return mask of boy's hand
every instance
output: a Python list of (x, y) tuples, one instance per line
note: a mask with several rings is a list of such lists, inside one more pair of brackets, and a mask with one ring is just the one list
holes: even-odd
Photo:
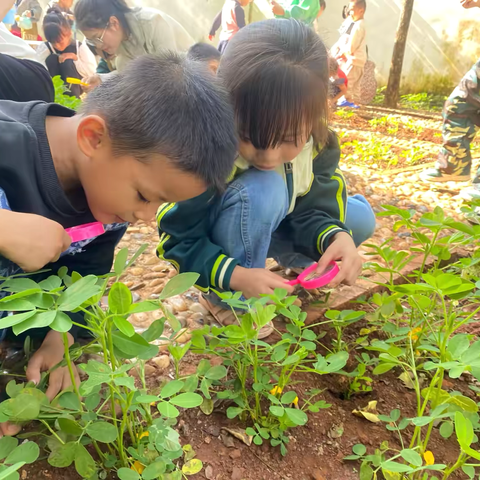
[(331, 261), (340, 260), (342, 261), (339, 272), (330, 285), (334, 287), (343, 282), (349, 285), (353, 285), (360, 274), (362, 270), (363, 264), (362, 260), (358, 253), (352, 237), (347, 232), (338, 232), (335, 236), (318, 263), (317, 273), (323, 272)]
[(461, 2), (460, 2), (463, 8), (468, 9), (476, 7), (480, 7), (480, 0), (461, 0)]
[(285, 15), (285, 11), (283, 7), (274, 0), (271, 1), (272, 8), (272, 12), (274, 15), (281, 16)]
[(0, 210), (0, 254), (15, 263), (26, 272), (36, 271), (51, 262), (58, 260), (60, 254), (70, 246), (71, 239), (60, 224), (39, 215), (13, 212), (6, 210)]
[(88, 93), (98, 86), (102, 83), (101, 77), (97, 74), (88, 77), (82, 78), (82, 82), (89, 85), (88, 87), (84, 86), (82, 87), (84, 91)]
[[(27, 380), (32, 381), (38, 384), (41, 378), (41, 372), (46, 371), (53, 367), (63, 360), (64, 356), (64, 348), (62, 334), (52, 330), (47, 335), (41, 346), (32, 357), (28, 364), (26, 372)], [(46, 394), (50, 401), (53, 400), (60, 391), (64, 390), (72, 385), (70, 375), (67, 367), (60, 367), (51, 372), (49, 378), (49, 385)], [(81, 382), (76, 369), (74, 366), (74, 374), (77, 385)], [(74, 343), (73, 337), (68, 333), (69, 347)]]
[(230, 286), (233, 290), (241, 292), (247, 298), (258, 297), (262, 294), (273, 294), (276, 288), (282, 288), (287, 290), (289, 294), (293, 293), (295, 287), (288, 285), (287, 281), (278, 275), (265, 269), (258, 268), (252, 269), (236, 266), (232, 274), (230, 282)]

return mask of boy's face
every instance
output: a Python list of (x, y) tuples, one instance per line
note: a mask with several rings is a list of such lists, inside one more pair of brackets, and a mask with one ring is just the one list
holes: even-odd
[(290, 142), (283, 142), (275, 147), (264, 150), (256, 149), (252, 144), (252, 143), (240, 140), (239, 145), (239, 152), (241, 156), (251, 164), (251, 165), (260, 170), (273, 170), (282, 165), (295, 159), (303, 149), (310, 135), (304, 134), (299, 138), (297, 140), (297, 145), (293, 140)]
[(363, 8), (358, 5), (355, 1), (351, 1), (349, 5), (349, 9), (350, 15), (354, 21), (356, 21), (363, 18), (365, 12)]
[[(132, 156), (120, 156), (114, 157), (108, 135), (103, 136), (96, 125), (88, 127), (89, 117), (85, 117), (80, 124), (77, 135), (80, 148), (87, 158), (78, 167), (78, 175), (87, 199), (91, 211), (96, 220), (105, 223), (129, 222), (133, 223), (139, 220), (149, 221), (153, 219), (159, 206), (164, 203), (179, 202), (198, 196), (207, 189), (203, 181), (194, 175), (180, 170), (167, 158), (158, 154), (153, 154), (144, 161), (140, 161)], [(86, 121), (88, 125), (81, 125)]]

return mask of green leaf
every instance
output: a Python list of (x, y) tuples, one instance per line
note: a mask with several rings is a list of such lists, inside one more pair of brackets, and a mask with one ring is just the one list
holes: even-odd
[(86, 429), (87, 434), (94, 440), (104, 443), (110, 443), (114, 442), (117, 438), (118, 432), (115, 426), (107, 422), (100, 421), (90, 424)]
[(123, 273), (126, 268), (127, 264), (128, 252), (128, 248), (124, 248), (120, 250), (119, 250), (116, 256), (114, 263), (114, 271), (117, 276), (119, 276)]
[(373, 371), (373, 374), (376, 375), (380, 375), (389, 371), (397, 365), (394, 363), (379, 363), (381, 364), (377, 365)]
[(281, 403), (286, 404), (290, 404), (294, 401), (297, 396), (296, 392), (292, 391), (291, 391), (284, 393), (281, 398)]
[(167, 299), (174, 296), (179, 295), (185, 292), (189, 289), (194, 286), (200, 275), (196, 273), (182, 273), (175, 276), (166, 284), (164, 288), (160, 294), (159, 299), (162, 300)]
[(209, 379), (212, 380), (219, 380), (227, 376), (227, 370), (223, 365), (219, 365), (217, 366), (211, 367), (205, 374), (204, 376)]
[(114, 377), (113, 381), (114, 381), (115, 385), (127, 387), (128, 389), (132, 391), (136, 391), (137, 390), (135, 386), (135, 380), (133, 377), (127, 376), (122, 376), (118, 377)]
[(459, 334), (449, 339), (447, 347), (447, 351), (451, 354), (453, 359), (459, 359), (464, 352), (468, 350), (470, 343), (468, 335), (464, 334)]
[(60, 428), (62, 432), (63, 432), (70, 435), (79, 436), (83, 433), (83, 429), (78, 423), (73, 420), (69, 418), (60, 417), (57, 421)]
[(94, 275), (89, 275), (82, 278), (66, 289), (60, 296), (57, 302), (57, 308), (62, 311), (72, 311), (76, 309), (88, 300), (96, 295), (101, 291), (101, 287), (96, 285), (97, 279)]
[(304, 348), (308, 351), (315, 351), (316, 349), (316, 345), (314, 342), (308, 341), (302, 341), (301, 343), (300, 341), (300, 346)]
[(5, 436), (1, 438), (0, 439), (0, 460), (1, 460), (7, 457), (18, 445), (18, 439), (17, 439), (13, 437)]
[(211, 415), (213, 412), (214, 407), (214, 403), (212, 399), (204, 398), (201, 405), (200, 406), (200, 410), (206, 415)]
[(122, 352), (130, 356), (136, 357), (142, 354), (145, 350), (145, 349), (150, 347), (150, 345), (143, 337), (136, 333), (130, 337), (126, 335), (121, 332), (113, 332), (112, 335), (114, 345)]
[(117, 475), (120, 480), (140, 480), (141, 478), (139, 474), (135, 471), (131, 469), (126, 468), (122, 467), (124, 468), (120, 468), (117, 472)]
[(462, 395), (457, 395), (459, 396), (451, 396), (446, 402), (446, 403), (453, 404), (457, 405), (465, 411), (470, 413), (474, 413), (478, 412), (478, 406), (476, 402), (469, 398)]
[(401, 457), (409, 463), (417, 467), (418, 467), (422, 466), (423, 460), (422, 462), (422, 458), (419, 453), (412, 449), (403, 449), (400, 453)]
[(141, 335), (147, 342), (151, 342), (158, 339), (163, 333), (164, 330), (165, 318), (161, 318), (156, 320), (150, 325), (146, 331), (141, 334)]
[(302, 338), (306, 339), (304, 340), (315, 341), (317, 338), (317, 336), (314, 331), (307, 329), (306, 329), (302, 331)]
[(469, 479), (474, 479), (475, 475), (475, 468), (471, 466), (465, 465), (462, 466), (462, 471), (467, 475)]
[(90, 454), (82, 444), (77, 444), (75, 455), (75, 467), (78, 474), (84, 478), (90, 479), (94, 475), (96, 471), (96, 465), (94, 460)]
[(128, 337), (132, 337), (135, 333), (135, 330), (133, 326), (129, 321), (124, 318), (120, 316), (117, 315), (113, 317), (113, 321), (115, 325), (124, 335)]
[(16, 480), (19, 478), (18, 473), (16, 477), (14, 476), (17, 471), (26, 464), (22, 461), (15, 464), (5, 469), (0, 471), (0, 480)]
[(357, 455), (362, 456), (366, 453), (366, 449), (365, 445), (361, 444), (357, 444), (352, 447), (352, 451)]
[(231, 419), (235, 418), (236, 417), (242, 413), (244, 409), (239, 407), (228, 407), (226, 413), (228, 418)]
[(166, 468), (165, 462), (164, 462), (160, 460), (148, 465), (142, 473), (142, 479), (145, 480), (153, 480), (159, 478), (161, 474), (165, 472)]
[(101, 400), (101, 396), (97, 393), (92, 393), (86, 397), (84, 401), (85, 405), (88, 410), (93, 410), (97, 408)]
[(38, 284), (42, 289), (46, 291), (50, 291), (59, 288), (62, 284), (62, 280), (58, 276), (52, 275), (46, 279), (38, 283)]
[(203, 467), (203, 464), (201, 460), (197, 459), (192, 459), (184, 464), (182, 467), (182, 471), (184, 475), (191, 476), (189, 475), (194, 475), (201, 471)]
[(269, 410), (273, 415), (277, 417), (281, 417), (284, 415), (285, 411), (286, 410), (282, 407), (276, 406), (271, 406), (270, 405)]
[(22, 393), (12, 400), (9, 406), (11, 410), (13, 418), (18, 421), (25, 421), (32, 420), (37, 418), (40, 412), (40, 401), (36, 398), (31, 395)]
[(4, 463), (10, 465), (20, 462), (23, 462), (28, 464), (33, 463), (38, 459), (40, 451), (38, 446), (35, 442), (29, 441), (22, 444), (15, 448), (6, 458)]
[(470, 446), (473, 441), (474, 435), (473, 428), (471, 423), (462, 413), (457, 411), (455, 414), (455, 431), (457, 438), (457, 440), (463, 450), (470, 447)]
[(453, 424), (452, 422), (443, 422), (439, 430), (440, 434), (443, 438), (448, 439), (452, 434), (454, 429)]
[(300, 358), (297, 354), (293, 354), (289, 356), (282, 362), (282, 366), (292, 365), (293, 364), (297, 363), (300, 359)]
[(52, 451), (48, 458), (48, 463), (54, 467), (60, 468), (64, 468), (69, 467), (73, 462), (75, 457), (77, 442), (70, 442), (65, 444), (61, 444), (56, 448)]
[(184, 385), (184, 382), (180, 380), (174, 380), (169, 382), (161, 389), (161, 390), (160, 394), (162, 398), (165, 398), (170, 397), (181, 391)]
[(69, 316), (65, 313), (61, 311), (56, 311), (56, 315), (53, 321), (50, 325), (50, 329), (54, 330), (58, 332), (63, 333), (67, 332), (71, 329), (73, 325), (71, 320)]
[(381, 467), (391, 472), (396, 472), (400, 473), (413, 471), (411, 467), (407, 465), (393, 461), (385, 461), (387, 462), (382, 462)]
[(174, 405), (184, 408), (192, 408), (197, 407), (201, 405), (203, 401), (202, 397), (199, 394), (187, 392), (188, 393), (182, 393), (176, 397), (170, 398), (169, 402)]
[(120, 282), (117, 282), (112, 285), (108, 297), (108, 305), (109, 311), (117, 315), (121, 315), (129, 313), (130, 306), (132, 305), (132, 295), (130, 291), (126, 285)]
[(287, 416), (295, 425), (299, 425), (301, 426), (306, 424), (308, 420), (306, 413), (301, 410), (300, 410), (293, 408), (285, 408), (285, 412)]
[(373, 470), (368, 463), (364, 462), (361, 464), (360, 471), (359, 480), (372, 480), (373, 476)]
[(59, 401), (59, 405), (64, 408), (77, 411), (81, 409), (81, 404), (77, 396), (74, 392), (65, 392), (60, 396)]
[(179, 410), (168, 402), (164, 401), (157, 403), (157, 408), (162, 415), (168, 418), (175, 418), (179, 416), (180, 414)]
[(41, 292), (41, 288), (36, 282), (29, 278), (13, 278), (7, 280), (3, 283), (2, 288), (10, 292), (16, 293), (23, 292), (29, 290)]
[(390, 416), (392, 420), (392, 421), (396, 422), (400, 417), (400, 413), (401, 413), (399, 409), (395, 409), (390, 412)]
[(36, 310), (32, 311), (14, 315), (10, 315), (1, 319), (0, 322), (0, 327), (3, 329), (11, 327), (20, 324), (36, 314)]
[(44, 328), (50, 325), (53, 321), (56, 315), (56, 311), (50, 310), (45, 312), (37, 313), (19, 324), (13, 326), (13, 331), (17, 336), (26, 331), (31, 329), (38, 328)]

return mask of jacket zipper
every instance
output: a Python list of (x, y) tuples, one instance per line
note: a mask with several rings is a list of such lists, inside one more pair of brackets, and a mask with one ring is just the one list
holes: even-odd
[(288, 193), (289, 201), (289, 209), (291, 204), (293, 195), (293, 166), (291, 162), (288, 162), (284, 164), (284, 168), (286, 177), (286, 181)]

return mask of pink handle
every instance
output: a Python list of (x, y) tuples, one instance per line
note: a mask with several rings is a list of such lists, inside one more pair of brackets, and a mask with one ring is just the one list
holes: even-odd
[(297, 277), (297, 279), (286, 282), (288, 285), (293, 286), (300, 284), (300, 282)]
[(104, 225), (100, 222), (95, 222), (87, 224), (81, 225), (65, 229), (67, 233), (71, 238), (72, 242), (76, 242), (85, 240), (97, 237), (105, 232)]

